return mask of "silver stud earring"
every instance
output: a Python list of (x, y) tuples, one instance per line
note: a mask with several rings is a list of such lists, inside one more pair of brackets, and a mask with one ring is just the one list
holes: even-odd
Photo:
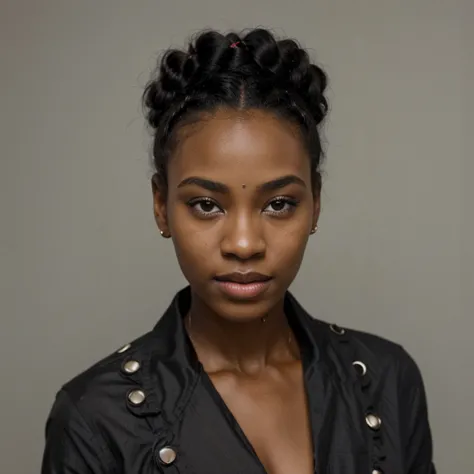
[(318, 229), (318, 226), (316, 225), (311, 229), (310, 234), (312, 235), (316, 233)]
[(162, 229), (160, 232), (160, 233), (163, 238), (169, 238), (170, 236), (166, 234), (165, 233)]

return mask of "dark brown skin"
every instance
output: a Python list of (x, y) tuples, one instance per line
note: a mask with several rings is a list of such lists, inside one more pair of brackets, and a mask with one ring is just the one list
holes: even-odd
[[(163, 190), (155, 176), (153, 183), (154, 209), (157, 224), (164, 235), (172, 238), (180, 266), (191, 287), (192, 305), (186, 320), (187, 329), (200, 360), (218, 392), (237, 421), (269, 474), (308, 474), (314, 472), (311, 435), (300, 355), (283, 310), (283, 296), (299, 270), (311, 229), (317, 225), (320, 209), (320, 192), (312, 188), (310, 161), (297, 129), (294, 125), (267, 112), (256, 110), (249, 111), (219, 110), (199, 123), (186, 126), (180, 131), (179, 144), (168, 164), (168, 188)], [(221, 291), (214, 276), (234, 272), (255, 271), (272, 277), (266, 291), (256, 298), (246, 301), (237, 301)], [(181, 184), (186, 178), (197, 177), (224, 184), (228, 192), (210, 191), (197, 184)], [(287, 176), (298, 177), (279, 189), (263, 190), (260, 185)]]

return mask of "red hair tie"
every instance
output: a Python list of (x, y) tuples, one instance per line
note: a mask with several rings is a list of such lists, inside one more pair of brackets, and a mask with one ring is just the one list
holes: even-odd
[(235, 48), (242, 42), (238, 41), (233, 43), (230, 45), (230, 48)]

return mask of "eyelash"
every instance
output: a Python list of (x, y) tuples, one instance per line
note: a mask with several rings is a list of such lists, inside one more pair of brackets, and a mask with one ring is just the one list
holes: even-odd
[[(190, 200), (187, 204), (191, 209), (194, 213), (201, 217), (207, 218), (211, 218), (223, 211), (217, 203), (213, 199), (209, 198), (205, 198), (201, 197)], [(272, 199), (265, 207), (265, 209), (273, 203), (278, 202), (283, 202), (286, 206), (290, 206), (285, 209), (278, 211), (270, 211), (269, 214), (273, 216), (279, 217), (290, 213), (299, 205), (299, 201), (295, 199), (284, 196), (279, 196)], [(219, 209), (220, 212), (207, 212), (197, 209), (197, 205), (198, 205), (203, 203), (212, 204)]]

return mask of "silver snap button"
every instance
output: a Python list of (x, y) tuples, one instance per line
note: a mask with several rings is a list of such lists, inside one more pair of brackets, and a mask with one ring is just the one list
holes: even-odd
[(365, 364), (363, 362), (359, 361), (355, 361), (351, 364), (355, 367), (359, 369), (358, 370), (361, 376), (365, 376), (367, 372), (367, 368)]
[(134, 360), (130, 360), (123, 364), (123, 372), (130, 375), (135, 373), (139, 370), (141, 365), (138, 361)]
[(382, 424), (382, 421), (380, 417), (372, 413), (370, 413), (366, 415), (365, 419), (367, 426), (371, 429), (375, 431), (379, 430)]
[(131, 344), (127, 344), (125, 345), (116, 352), (120, 354), (121, 354), (129, 350), (131, 346)]
[(383, 471), (382, 471), (378, 469), (374, 469), (372, 472), (372, 474), (383, 474)]
[(145, 401), (146, 397), (145, 393), (141, 390), (132, 390), (128, 395), (128, 399), (130, 403), (136, 406), (140, 405)]
[(159, 450), (159, 457), (161, 462), (166, 465), (170, 465), (171, 464), (175, 461), (177, 456), (175, 451), (170, 447), (165, 447)]
[(346, 331), (344, 330), (346, 329), (341, 328), (335, 324), (330, 324), (329, 327), (331, 331), (338, 335), (344, 335)]

